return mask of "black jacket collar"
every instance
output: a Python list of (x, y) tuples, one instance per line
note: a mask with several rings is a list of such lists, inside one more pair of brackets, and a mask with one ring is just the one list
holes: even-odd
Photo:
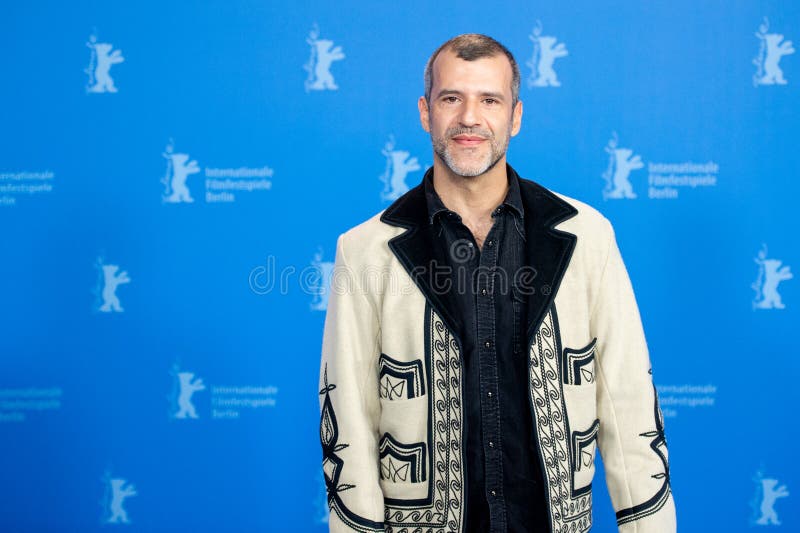
[[(449, 210), (444, 204), (434, 187), (433, 182), (433, 167), (430, 167), (425, 174), (422, 181), (429, 217), (429, 221), (432, 225), (437, 217), (444, 213), (451, 213), (460, 219), (457, 214)], [(509, 189), (502, 204), (512, 209), (521, 220), (524, 216), (524, 209), (521, 196), (518, 176), (515, 173), (507, 172)]]
[[(525, 264), (528, 274), (525, 285), (528, 293), (527, 315), (528, 319), (527, 332), (528, 342), (552, 303), (570, 259), (577, 239), (575, 235), (554, 229), (555, 225), (577, 214), (576, 209), (547, 189), (530, 180), (522, 179), (509, 164), (507, 168), (509, 180), (518, 179), (523, 209), (526, 240), (525, 245)], [(454, 295), (437, 289), (433, 282), (436, 269), (448, 264), (435, 240), (433, 228), (430, 223), (423, 181), (389, 206), (380, 217), (382, 222), (409, 230), (389, 240), (389, 247), (451, 331), (461, 339), (464, 331)]]

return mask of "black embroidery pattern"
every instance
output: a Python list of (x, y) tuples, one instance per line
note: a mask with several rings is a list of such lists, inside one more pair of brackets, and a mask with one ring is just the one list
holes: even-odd
[[(616, 513), (617, 523), (620, 525), (640, 519), (658, 512), (667, 502), (671, 493), (670, 479), (668, 458), (666, 454), (666, 444), (663, 415), (659, 405), (655, 385), (653, 389), (654, 397), (654, 414), (656, 429), (641, 434), (638, 436), (652, 439), (649, 446), (659, 458), (663, 465), (663, 472), (654, 473), (651, 478), (663, 480), (661, 486), (654, 496), (645, 502), (630, 508), (622, 510)], [(652, 375), (652, 368), (648, 371)]]
[(563, 372), (564, 383), (572, 385), (580, 385), (584, 383), (593, 383), (595, 379), (594, 365), (594, 361), (596, 338), (585, 347), (579, 350), (574, 350), (569, 348), (565, 348), (563, 361), (564, 365)]
[(379, 359), (379, 393), (381, 398), (391, 400), (416, 398), (425, 394), (425, 382), (422, 361), (418, 359), (410, 362), (404, 362), (398, 361), (382, 353)]
[(324, 387), (320, 390), (319, 394), (324, 396), (320, 425), (320, 436), (323, 452), (323, 467), (329, 508), (348, 526), (356, 531), (366, 533), (384, 531), (384, 524), (366, 519), (350, 511), (343, 502), (339, 494), (347, 490), (355, 488), (355, 484), (341, 483), (339, 481), (345, 462), (336, 454), (350, 445), (338, 442), (339, 431), (335, 413), (329, 394), (336, 389), (336, 385), (328, 382), (326, 365), (323, 374)]
[(428, 375), (429, 393), (428, 447), (431, 462), (428, 497), (420, 500), (401, 500), (384, 498), (386, 532), (401, 533), (447, 533), (461, 531), (463, 516), (463, 452), (462, 439), (461, 372), (460, 351), (457, 341), (431, 306), (426, 301), (425, 318), (425, 358)]
[[(587, 431), (573, 431), (571, 437), (571, 454), (573, 465), (573, 472), (579, 472), (584, 469), (591, 468), (595, 458), (597, 433), (599, 429), (599, 419), (597, 419)], [(583, 494), (591, 490), (591, 483), (578, 487), (575, 486), (575, 481), (574, 477), (572, 481), (571, 494), (573, 498)]]
[(411, 444), (403, 444), (392, 437), (390, 433), (385, 433), (381, 439), (379, 446), (379, 452), (381, 467), (381, 478), (396, 482), (401, 481), (414, 483), (426, 480), (426, 444), (422, 442)]
[(545, 485), (550, 506), (551, 529), (555, 533), (572, 533), (589, 531), (591, 524), (591, 488), (576, 497), (571, 497), (572, 481), (569, 434), (562, 384), (561, 348), (556, 311), (554, 304), (548, 311), (534, 335), (530, 350), (529, 371), (531, 398), (536, 424), (539, 450), (543, 461), (543, 470), (547, 481)]

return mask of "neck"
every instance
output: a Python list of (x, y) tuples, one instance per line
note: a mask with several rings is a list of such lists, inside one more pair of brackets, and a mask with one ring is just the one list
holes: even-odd
[(491, 220), (491, 212), (503, 202), (508, 190), (508, 181), (505, 155), (500, 159), (493, 167), (483, 174), (472, 177), (466, 177), (455, 174), (434, 154), (433, 184), (445, 207), (459, 214), (468, 226)]

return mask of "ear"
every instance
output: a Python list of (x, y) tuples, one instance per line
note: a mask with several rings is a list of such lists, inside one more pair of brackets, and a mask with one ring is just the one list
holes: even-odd
[(429, 109), (427, 101), (424, 96), (421, 96), (418, 101), (418, 111), (419, 109), (420, 120), (423, 130), (430, 133)]
[(521, 126), (521, 122), (523, 111), (523, 106), (522, 101), (518, 101), (512, 113), (512, 126), (511, 137), (515, 136), (519, 133)]

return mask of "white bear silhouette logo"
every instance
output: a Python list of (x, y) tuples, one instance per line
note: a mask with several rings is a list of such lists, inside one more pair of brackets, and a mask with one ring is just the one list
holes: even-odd
[(335, 46), (332, 40), (319, 39), (319, 29), (315, 23), (306, 40), (310, 47), (310, 57), (308, 62), (303, 68), (308, 72), (308, 76), (305, 82), (305, 89), (307, 93), (310, 90), (336, 90), (338, 89), (333, 76), (329, 70), (333, 62), (341, 60), (346, 57), (342, 50), (341, 46)]
[(111, 264), (105, 264), (104, 259), (100, 256), (97, 260), (96, 265), (100, 273), (100, 278), (99, 282), (100, 288), (100, 294), (102, 301), (98, 308), (99, 311), (107, 313), (114, 312), (123, 312), (124, 310), (116, 293), (117, 287), (120, 285), (130, 283), (131, 279), (126, 271), (119, 272), (120, 266)]
[(174, 152), (174, 144), (171, 139), (162, 155), (167, 161), (167, 166), (165, 175), (160, 182), (165, 186), (165, 191), (162, 198), (164, 202), (171, 203), (189, 203), (194, 202), (187, 184), (188, 177), (201, 171), (196, 160), (191, 160), (188, 154)]
[(397, 199), (410, 189), (406, 182), (406, 178), (410, 172), (420, 170), (421, 166), (416, 157), (410, 157), (409, 151), (395, 150), (395, 140), (391, 135), (381, 152), (386, 159), (386, 164), (385, 171), (379, 178), (384, 184), (384, 188), (381, 194), (381, 199), (385, 201), (392, 201)]
[(754, 525), (781, 525), (778, 515), (774, 507), (776, 501), (780, 498), (784, 498), (790, 495), (785, 485), (778, 486), (779, 480), (771, 478), (765, 478), (760, 470), (753, 479), (756, 485), (756, 491), (754, 499), (751, 505), (754, 511), (753, 519), (750, 522)]
[(181, 419), (190, 418), (197, 419), (198, 417), (196, 410), (191, 400), (193, 394), (206, 388), (201, 378), (195, 379), (195, 374), (191, 372), (179, 372), (177, 375), (179, 390), (177, 401), (178, 411), (174, 414), (174, 418)]
[(629, 178), (631, 171), (643, 168), (644, 165), (639, 155), (634, 155), (631, 149), (618, 147), (618, 138), (615, 131), (604, 150), (609, 154), (609, 158), (608, 166), (602, 176), (606, 183), (603, 193), (604, 199), (623, 199), (621, 198), (634, 199), (637, 197), (630, 182)]
[(91, 93), (115, 93), (118, 91), (110, 74), (110, 70), (113, 65), (123, 62), (124, 58), (120, 50), (112, 50), (114, 45), (107, 43), (98, 43), (96, 35), (91, 35), (89, 41), (85, 44), (91, 50), (89, 67), (85, 71), (89, 77), (89, 81), (86, 90)]
[(553, 65), (556, 59), (567, 56), (568, 52), (564, 43), (557, 43), (557, 37), (541, 35), (542, 31), (542, 27), (541, 22), (537, 20), (536, 26), (529, 38), (533, 43), (534, 48), (532, 57), (526, 64), (533, 70), (528, 80), (528, 84), (529, 88), (536, 87), (558, 87), (562, 84), (558, 81)]
[(126, 479), (120, 478), (110, 478), (110, 476), (105, 479), (107, 484), (106, 493), (106, 497), (107, 513), (104, 522), (110, 524), (130, 524), (131, 522), (123, 505), (125, 500), (129, 497), (138, 495), (133, 485), (128, 483)]
[(782, 70), (778, 64), (783, 56), (795, 53), (793, 46), (792, 41), (784, 41), (783, 34), (768, 33), (769, 27), (769, 20), (765, 17), (763, 22), (759, 27), (758, 31), (755, 35), (760, 41), (758, 56), (753, 61), (757, 68), (757, 71), (753, 79), (755, 85), (785, 85), (788, 83), (785, 79)]
[(751, 286), (756, 293), (755, 297), (752, 303), (754, 309), (783, 309), (785, 308), (780, 295), (777, 290), (779, 283), (793, 278), (789, 265), (783, 265), (781, 260), (767, 258), (767, 246), (762, 244), (762, 248), (754, 260), (758, 266), (758, 273), (757, 278)]
[(323, 256), (321, 248), (315, 254), (311, 264), (317, 271), (318, 278), (314, 280), (317, 282), (312, 288), (314, 292), (312, 301), (310, 305), (311, 310), (321, 311), (325, 311), (327, 307), (330, 289), (330, 282), (334, 266), (334, 262), (322, 261)]

